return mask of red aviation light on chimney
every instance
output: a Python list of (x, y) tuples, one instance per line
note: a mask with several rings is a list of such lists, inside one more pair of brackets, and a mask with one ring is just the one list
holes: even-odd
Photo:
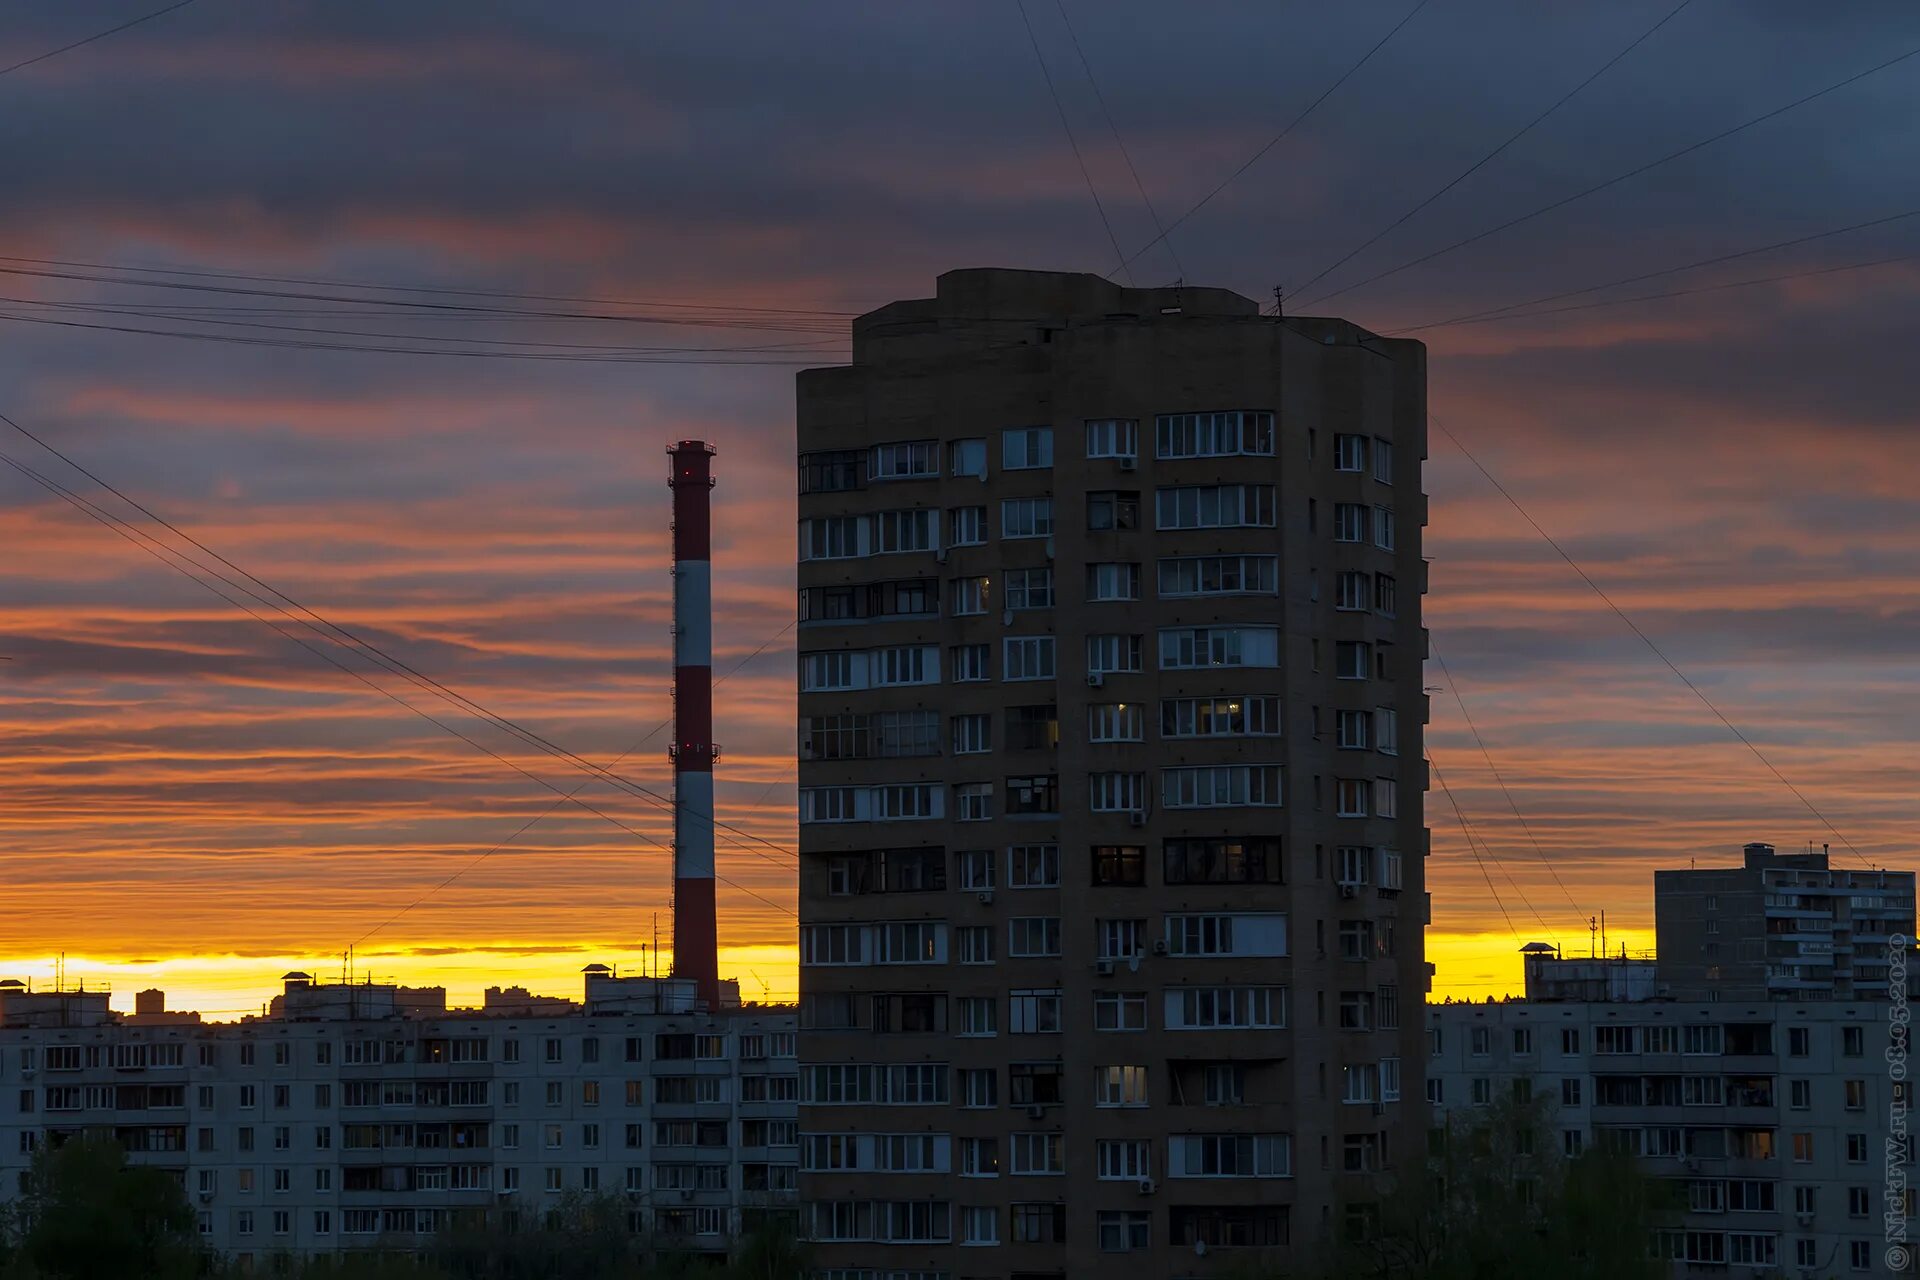
[(670, 752), (675, 768), (674, 847), (673, 975), (695, 980), (697, 997), (711, 1010), (719, 1008), (715, 890), (715, 817), (712, 769), (717, 754), (712, 732), (711, 492), (713, 447), (702, 441), (681, 440), (670, 449), (670, 487), (673, 493), (674, 703), (674, 744)]

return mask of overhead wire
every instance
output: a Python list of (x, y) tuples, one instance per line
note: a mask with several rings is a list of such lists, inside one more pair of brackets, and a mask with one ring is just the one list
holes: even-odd
[[(1638, 274), (1435, 321), (1389, 330), (1391, 336), (1492, 319), (1511, 318), (1508, 313), (1523, 315), (1555, 314), (1568, 308), (1543, 311), (1524, 310), (1567, 299), (1709, 267), (1785, 248), (1799, 246), (1857, 231), (1920, 217), (1919, 208), (1722, 254), (1676, 266)], [(1599, 302), (1595, 306), (1654, 299), (1780, 280), (1905, 260), (1916, 255), (1909, 254), (1841, 267), (1833, 267), (1667, 293)]]
[[(348, 946), (354, 949), (371, 937), (387, 928), (511, 844), (530, 829), (556, 812), (595, 780), (587, 779), (578, 783), (572, 790), (486, 851), (431, 888), (399, 911), (362, 935)], [(791, 620), (712, 682), (716, 689), (762, 654), (797, 624)], [(670, 717), (659, 722), (654, 728), (608, 763), (609, 768), (617, 765), (638, 751), (673, 722)], [(747, 890), (751, 896), (761, 897)]]
[(1483, 876), (1493, 900), (1515, 941), (1520, 942), (1520, 936), (1508, 911), (1488, 868), (1470, 824), (1446, 782), (1443, 773), (1429, 752), (1427, 762), (1442, 793), (1452, 808), (1477, 865)]
[(1467, 707), (1461, 689), (1429, 635), (1428, 652), (1438, 666), (1469, 730), (1488, 767), (1527, 839), (1577, 917), (1584, 919), (1588, 914), (1575, 900), (1523, 814), (1514, 795), (1497, 766)]
[(1693, 0), (1680, 1), (1662, 17), (1571, 89), (1484, 155), (1386, 226), (1296, 287), (1295, 292), (1304, 293), (1320, 280), (1407, 222), (1500, 155), (1634, 51), (1689, 6)]
[[(0, 462), (41, 486), (148, 554), (338, 670), (531, 781), (654, 848), (668, 849), (657, 840), (573, 794), (562, 793), (560, 788), (390, 690), (295, 634), (216, 585), (187, 565), (196, 565), (192, 558), (151, 537), (142, 530), (0, 450)], [(780, 909), (787, 910), (716, 872), (715, 878)], [(199, 565), (211, 577), (229, 581)]]
[(1854, 74), (1659, 157), (1629, 169), (1583, 189), (1454, 242), (1344, 286), (1300, 300), (1299, 306), (1312, 306), (1391, 277), (1592, 196), (1766, 122), (1908, 60), (1920, 54), (1918, 46)]
[(1040, 70), (1073, 154), (1118, 262), (1117, 270), (1127, 274), (1131, 285), (1131, 275), (1127, 271), (1128, 261), (1120, 245), (1074, 133), (1068, 116), (1034, 29), (1024, 0), (1015, 0)]
[(1078, 39), (1063, 0), (1055, 0), (1055, 4), (1074, 50), (1088, 81), (1117, 148), (1131, 176), (1145, 208), (1176, 269), (1178, 278), (1185, 280), (1185, 270), (1149, 195), (1119, 130), (1085, 52)]
[[(327, 641), (361, 653), (368, 660), (463, 712), (487, 721), (524, 744), (668, 811), (674, 802), (655, 791), (596, 764), (489, 709), (473, 699), (420, 672), (381, 648), (323, 617), (278, 588), (268, 584), (160, 516), (7, 415), (0, 413), (0, 421), (149, 519), (255, 585), (251, 588), (202, 563), (194, 562), (201, 569)], [(758, 843), (794, 859), (797, 866), (797, 852), (738, 827), (703, 815), (701, 820), (748, 841)], [(398, 698), (403, 706), (425, 715)], [(758, 849), (747, 850), (766, 858)]]
[(0, 77), (112, 36), (186, 7), (195, 0), (177, 0), (177, 2), (152, 11), (70, 43), (0, 68)]
[(1418, 0), (1411, 9), (1357, 61), (1276, 134), (1203, 197), (1177, 217), (1155, 236), (1123, 261), (1123, 265), (1129, 264), (1159, 243), (1236, 181), (1282, 141), (1349, 79), (1363, 67), (1426, 7), (1430, 0)]
[(1826, 816), (1706, 694), (1620, 606), (1479, 460), (1443, 422), (1429, 412), (1428, 420), (1441, 431), (1454, 446), (1621, 621), (1654, 655), (1762, 765), (1798, 801), (1842, 844), (1865, 864), (1873, 865)]

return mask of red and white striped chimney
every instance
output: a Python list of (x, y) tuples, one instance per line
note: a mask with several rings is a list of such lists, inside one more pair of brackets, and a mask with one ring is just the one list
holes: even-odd
[(715, 817), (712, 769), (717, 754), (712, 733), (711, 497), (713, 447), (701, 441), (682, 440), (670, 449), (670, 486), (673, 492), (674, 676), (674, 744), (671, 754), (675, 765), (673, 959), (674, 976), (695, 979), (697, 996), (710, 1010), (719, 1008), (715, 895)]

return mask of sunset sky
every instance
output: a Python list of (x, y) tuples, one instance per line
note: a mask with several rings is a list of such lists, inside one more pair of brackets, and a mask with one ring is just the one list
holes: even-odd
[[(683, 436), (715, 442), (717, 673), (716, 709), (721, 820), (776, 846), (793, 843), (793, 371), (844, 357), (844, 315), (931, 292), (938, 272), (963, 265), (1109, 271), (1116, 263), (1014, 5), (282, 3), (201, 2), (0, 79), (0, 410), (209, 547), (497, 714), (667, 793), (668, 445)], [(1434, 413), (1840, 832), (1836, 838), (1740, 744), (1444, 437), (1432, 432), (1427, 622), (1533, 840), (1502, 796), (1451, 692), (1435, 692), (1429, 747), (1488, 857), (1484, 876), (1444, 795), (1429, 795), (1436, 996), (1507, 991), (1528, 940), (1586, 948), (1587, 917), (1605, 908), (1614, 945), (1651, 947), (1651, 870), (1735, 858), (1743, 841), (1852, 843), (1870, 860), (1908, 868), (1920, 797), (1920, 358), (1920, 216), (1555, 303), (1556, 308), (1799, 272), (1793, 280), (1426, 331)], [(336, 974), (349, 943), (374, 976), (445, 984), (456, 1000), (511, 982), (571, 995), (590, 960), (638, 965), (672, 881), (663, 850), (570, 805), (510, 839), (557, 796), (289, 642), (7, 468), (0, 472), (0, 977), (84, 976), (229, 1016), (257, 1007), (291, 966)], [(1672, 10), (1675, 0), (1573, 6), (1438, 0), (1169, 238), (1134, 261), (1131, 278), (1313, 297), (1454, 243), (1920, 47), (1920, 9), (1890, 0), (1841, 7), (1697, 0), (1498, 158), (1308, 290), (1300, 286), (1482, 157)], [(1385, 333), (1919, 210), (1920, 56), (1579, 202), (1315, 306)], [(1269, 142), (1413, 5), (1130, 4), (1065, 0), (1074, 33), (1162, 222), (1184, 213)], [(751, 996), (793, 997), (792, 868), (784, 853), (728, 832), (720, 847), (722, 967)], [(458, 304), (680, 318), (672, 325), (428, 311), (275, 296), (340, 287), (172, 276), (256, 294), (137, 288), (51, 261), (543, 295), (574, 302), (416, 294)], [(1155, 234), (1054, 0), (1025, 4), (1117, 238), (1130, 255)], [(10, 12), (0, 37), (2, 68), (159, 6), (83, 0)], [(335, 649), (339, 660), (566, 792), (586, 776)], [(508, 349), (641, 359), (528, 360), (309, 349), (325, 327), (417, 348), (450, 333)], [(663, 812), (597, 783), (579, 797), (660, 842)], [(0, 451), (81, 492), (91, 483), (1, 425)], [(127, 333), (131, 327), (275, 339), (275, 346)]]

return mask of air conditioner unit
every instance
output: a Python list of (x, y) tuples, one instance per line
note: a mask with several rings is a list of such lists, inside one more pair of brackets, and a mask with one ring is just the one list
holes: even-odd
[(991, 905), (994, 899), (994, 891), (990, 889), (987, 889), (978, 891), (977, 898), (978, 902), (982, 905)]
[(1165, 956), (1168, 952), (1168, 946), (1164, 939), (1159, 940), (1155, 940), (1152, 945), (1152, 953), (1157, 956)]
[(207, 1190), (202, 1190), (198, 1192), (198, 1197), (201, 1203), (210, 1203), (214, 1197), (214, 1192)]
[(934, 549), (934, 556), (937, 563), (946, 563), (948, 556), (948, 550), (945, 546)]
[(1040, 1104), (1031, 1104), (1027, 1109), (1027, 1115), (1030, 1120), (1042, 1120), (1045, 1116), (1045, 1107)]
[(1114, 962), (1108, 958), (1096, 961), (1095, 971), (1098, 976), (1112, 976), (1114, 972)]
[(1123, 455), (1118, 458), (1119, 470), (1130, 472), (1136, 470), (1137, 466), (1137, 457), (1130, 455)]
[(1356, 897), (1358, 889), (1357, 885), (1349, 884), (1341, 884), (1339, 887), (1339, 896), (1343, 899), (1352, 899)]
[(1098, 671), (1090, 671), (1086, 677), (1086, 682), (1089, 687), (1098, 688), (1103, 686), (1105, 673)]
[(690, 1202), (694, 1196), (694, 1192), (690, 1189), (683, 1189), (680, 1194), (683, 1202)]
[(1814, 1216), (1812, 1213), (1796, 1213), (1796, 1224), (1801, 1227), (1809, 1227), (1813, 1224)]
[(1147, 1178), (1143, 1178), (1138, 1181), (1137, 1186), (1138, 1193), (1142, 1195), (1152, 1195), (1156, 1190), (1156, 1184), (1153, 1179)]
[(1136, 828), (1142, 827), (1146, 826), (1147, 818), (1145, 813), (1137, 810), (1129, 813), (1128, 817), (1129, 825)]

